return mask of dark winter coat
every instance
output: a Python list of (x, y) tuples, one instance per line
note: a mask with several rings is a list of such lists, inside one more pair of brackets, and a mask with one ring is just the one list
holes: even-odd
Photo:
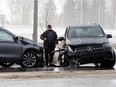
[[(51, 30), (47, 30), (42, 34), (40, 35), (40, 39), (44, 40), (44, 47), (45, 49), (49, 48), (54, 49), (55, 47), (56, 42), (57, 44), (57, 35), (55, 31)], [(46, 37), (46, 41), (45, 39)]]

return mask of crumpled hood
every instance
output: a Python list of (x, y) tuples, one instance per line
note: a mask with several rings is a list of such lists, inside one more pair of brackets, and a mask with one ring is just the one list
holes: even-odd
[(109, 42), (108, 39), (107, 39), (104, 37), (82, 37), (80, 38), (73, 38), (67, 39), (66, 43), (69, 45), (73, 45), (86, 44), (99, 44), (108, 43)]
[(23, 43), (29, 44), (33, 44), (36, 45), (36, 43), (35, 43), (31, 40), (27, 38), (23, 38)]

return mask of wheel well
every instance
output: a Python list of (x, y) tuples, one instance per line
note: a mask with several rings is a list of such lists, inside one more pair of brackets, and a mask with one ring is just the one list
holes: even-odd
[(35, 49), (29, 49), (25, 50), (25, 52), (23, 54), (29, 51), (33, 51), (38, 54), (39, 51)]
[(113, 52), (115, 61), (116, 61), (116, 54), (114, 50)]
[(25, 53), (29, 51), (32, 51), (36, 53), (37, 54), (42, 53), (42, 59), (43, 57), (43, 49), (41, 47), (40, 50), (32, 49), (28, 49), (24, 51), (21, 58), (22, 58)]

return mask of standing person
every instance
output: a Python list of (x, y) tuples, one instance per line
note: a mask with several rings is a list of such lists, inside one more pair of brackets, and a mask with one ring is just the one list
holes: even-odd
[(52, 30), (52, 26), (50, 25), (47, 26), (48, 29), (40, 35), (40, 39), (44, 40), (44, 43), (45, 55), (46, 66), (48, 66), (49, 61), (49, 57), (50, 59), (50, 65), (49, 66), (51, 66), (52, 65), (54, 53), (51, 52), (55, 50), (55, 45), (57, 42), (57, 36), (56, 32)]

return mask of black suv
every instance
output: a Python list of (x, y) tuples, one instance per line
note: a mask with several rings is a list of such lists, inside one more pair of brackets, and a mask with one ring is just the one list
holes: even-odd
[(113, 67), (115, 64), (115, 53), (110, 42), (109, 42), (108, 38), (112, 38), (112, 35), (108, 34), (105, 34), (103, 30), (100, 25), (88, 25), (90, 26), (86, 25), (88, 26), (71, 26), (67, 27), (65, 33), (64, 37), (59, 37), (58, 41), (62, 41), (62, 45), (61, 47), (65, 49), (64, 56), (63, 61), (64, 59), (64, 65), (66, 66), (70, 64), (70, 61), (75, 63), (79, 65), (80, 64), (93, 63), (100, 66), (101, 67)]
[(23, 67), (31, 68), (34, 67), (41, 66), (42, 68), (43, 64), (43, 51), (42, 47), (39, 46), (30, 40), (29, 39), (14, 35), (14, 34), (5, 29), (1, 27), (0, 28), (0, 65), (4, 67), (9, 67), (13, 65), (15, 63), (19, 64)]

